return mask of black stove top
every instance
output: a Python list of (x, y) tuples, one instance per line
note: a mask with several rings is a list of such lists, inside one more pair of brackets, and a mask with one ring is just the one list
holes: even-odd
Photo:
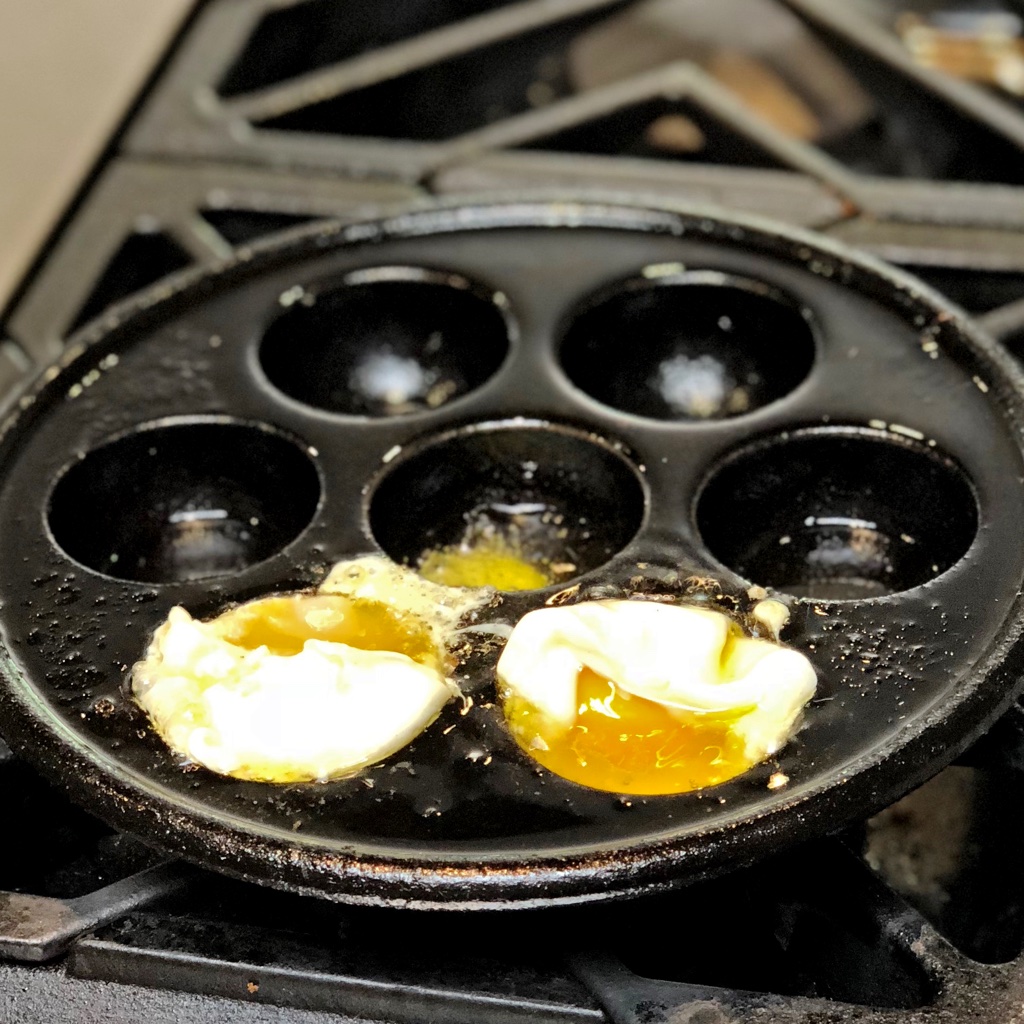
[(1019, 1000), (1024, 922), (1024, 889), (1019, 878), (1020, 834), (1004, 811), (1024, 795), (1007, 721), (967, 759), (985, 767), (955, 766), (900, 803), (848, 834), (801, 847), (752, 868), (672, 895), (613, 905), (544, 911), (445, 914), (348, 908), (290, 896), (163, 862), (136, 840), (110, 832), (50, 790), (25, 766), (7, 757), (0, 771), (19, 842), (5, 847), (0, 863), (0, 953), (0, 1001), (5, 1021), (178, 1021), (329, 1021), (357, 1019), (455, 1024), (522, 1020), (559, 1022), (756, 1021), (844, 1022), (1005, 1021)]
[[(813, 0), (546, 0), (348, 4), (335, 0), (213, 0), (201, 5), (0, 322), (0, 385), (9, 391), (64, 350), (65, 338), (111, 303), (177, 269), (212, 262), (269, 233), (323, 217), (360, 218), (433, 197), (512, 189), (613, 190), (718, 204), (815, 228), (907, 267), (966, 308), (1013, 350), (1024, 350), (1024, 112), (1012, 95), (943, 76), (914, 62), (892, 29), (892, 4)], [(10, 831), (0, 850), (0, 1021), (438, 1021), (788, 1022), (1005, 1022), (1024, 1000), (1024, 885), (1019, 878), (1022, 843), (1012, 812), (1024, 794), (1024, 712), (1015, 711), (958, 763), (916, 793), (854, 830), (678, 894), (618, 905), (532, 912), (430, 914), (345, 908), (273, 892), (165, 862), (135, 839), (114, 833), (65, 801), (0, 744), (0, 785)], [(942, 5), (906, 3), (925, 18)], [(972, 18), (989, 5), (960, 3)]]

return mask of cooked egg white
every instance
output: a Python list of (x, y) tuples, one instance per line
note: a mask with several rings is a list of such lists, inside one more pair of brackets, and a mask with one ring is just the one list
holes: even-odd
[(816, 673), (805, 655), (768, 640), (747, 636), (735, 621), (723, 613), (700, 608), (641, 601), (614, 600), (543, 609), (529, 613), (515, 627), (499, 661), (497, 675), (509, 725), (518, 743), (537, 761), (555, 773), (592, 788), (641, 795), (685, 792), (719, 783), (740, 774), (779, 750), (789, 740), (803, 707), (816, 691)]
[(489, 600), (490, 592), (437, 586), (382, 558), (368, 557), (337, 564), (317, 593), (271, 596), (238, 606), (207, 622), (195, 621), (184, 608), (173, 608), (131, 674), (134, 695), (168, 745), (184, 758), (224, 775), (267, 782), (321, 781), (349, 774), (404, 747), (430, 724), (457, 689), (448, 677), (447, 639), (465, 614)]

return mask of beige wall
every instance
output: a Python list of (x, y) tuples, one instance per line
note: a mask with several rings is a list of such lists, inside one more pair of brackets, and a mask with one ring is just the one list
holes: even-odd
[(0, 0), (0, 302), (1, 306), (104, 143), (188, 8), (192, 0)]

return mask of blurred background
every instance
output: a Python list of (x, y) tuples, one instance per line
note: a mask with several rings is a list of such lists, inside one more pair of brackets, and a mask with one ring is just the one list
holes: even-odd
[(0, 18), (0, 131), (6, 142), (0, 173), (0, 298), (1, 305), (128, 108), (192, 2), (189, 0), (20, 0), (5, 0)]
[[(1024, 202), (1004, 186), (1024, 184), (1024, 48), (1021, 0), (530, 0), (423, 0), (353, 5), (334, 0), (6, 0), (0, 20), (0, 129), (7, 144), (0, 170), (0, 304), (5, 337), (33, 360), (55, 356), (68, 333), (115, 300), (175, 269), (223, 257), (234, 243), (317, 216), (360, 216), (413, 198), (520, 187), (618, 188), (751, 211), (820, 229), (909, 267), (974, 312), (985, 313), (1024, 298), (1024, 233)], [(1024, 326), (1024, 307), (985, 325), (1011, 342)], [(85, 203), (79, 217), (45, 242), (75, 194)], [(48, 244), (43, 273), (26, 275)], [(176, 50), (176, 34), (192, 18)]]

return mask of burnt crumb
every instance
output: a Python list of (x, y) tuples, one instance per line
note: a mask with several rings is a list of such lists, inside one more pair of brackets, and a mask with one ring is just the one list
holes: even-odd
[(449, 645), (449, 653), (455, 660), (458, 663), (465, 661), (472, 653), (474, 649), (474, 644), (468, 637), (453, 645)]
[(722, 590), (722, 582), (713, 577), (698, 576), (694, 575), (686, 578), (683, 582), (686, 593), (704, 592), (721, 594)]
[(558, 606), (573, 603), (580, 590), (580, 584), (576, 584), (551, 595), (545, 602), (545, 606)]
[(620, 581), (607, 579), (591, 585), (575, 584), (557, 592), (546, 599), (545, 605), (551, 607), (570, 605), (591, 601), (614, 600), (644, 600), (670, 603), (710, 605), (721, 611), (743, 618), (756, 602), (752, 597), (729, 592), (722, 580), (713, 576), (692, 574), (684, 576), (675, 566), (638, 563), (636, 568), (643, 571), (633, 573)]
[(113, 701), (108, 698), (102, 698), (94, 703), (92, 711), (102, 718), (108, 718), (114, 715), (117, 709)]

